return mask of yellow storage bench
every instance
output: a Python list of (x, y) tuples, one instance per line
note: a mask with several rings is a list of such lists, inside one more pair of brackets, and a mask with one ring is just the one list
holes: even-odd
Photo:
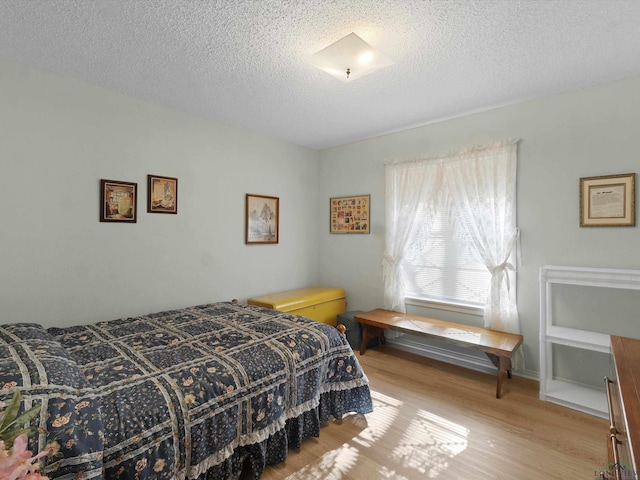
[(249, 299), (248, 304), (290, 313), (306, 317), (329, 325), (336, 326), (336, 316), (346, 311), (346, 298), (345, 291), (339, 288), (323, 287), (310, 287), (301, 289), (271, 294)]

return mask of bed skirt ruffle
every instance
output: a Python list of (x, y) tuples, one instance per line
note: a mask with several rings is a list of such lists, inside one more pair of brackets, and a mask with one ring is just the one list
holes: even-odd
[[(333, 391), (322, 394), (318, 406), (286, 421), (285, 427), (270, 436), (262, 442), (237, 447), (231, 456), (221, 463), (211, 468), (206, 472), (198, 477), (197, 480), (216, 480), (223, 479), (238, 480), (242, 477), (247, 478), (260, 479), (266, 466), (280, 463), (286, 460), (290, 448), (299, 449), (304, 441), (310, 438), (319, 438), (321, 426), (327, 424), (331, 418), (339, 420), (351, 412), (344, 411), (342, 406), (362, 402), (363, 411), (367, 411), (366, 404), (372, 405), (368, 385), (357, 388), (343, 391)], [(345, 396), (351, 397), (345, 400)]]

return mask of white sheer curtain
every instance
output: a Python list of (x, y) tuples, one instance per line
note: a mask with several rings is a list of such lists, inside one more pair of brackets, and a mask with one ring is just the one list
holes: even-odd
[(450, 161), (445, 164), (447, 184), (455, 207), (460, 214), (456, 216), (463, 235), (468, 237), (475, 248), (477, 256), (491, 273), (491, 283), (484, 311), (484, 319), (485, 327), (520, 334), (520, 328), (516, 302), (515, 267), (518, 249), (519, 234), (516, 225), (516, 189), (517, 141), (505, 141), (462, 151)]
[(384, 308), (402, 312), (406, 311), (404, 301), (406, 284), (405, 273), (402, 267), (402, 259), (408, 243), (413, 240), (413, 230), (417, 225), (415, 221), (418, 209), (422, 206), (430, 204), (429, 196), (435, 194), (437, 184), (443, 181), (442, 173), (438, 160), (415, 160), (389, 162), (385, 165), (386, 193), (386, 224), (385, 247), (382, 264), (385, 287), (384, 292)]
[(443, 192), (451, 197), (453, 217), (458, 219), (459, 234), (471, 238), (478, 257), (491, 273), (491, 286), (485, 309), (485, 327), (515, 333), (520, 333), (516, 302), (515, 267), (513, 258), (517, 255), (519, 234), (516, 225), (516, 195), (517, 141), (506, 141), (443, 155), (400, 161), (392, 161), (385, 164), (386, 184), (386, 237), (383, 267), (385, 286), (385, 308), (405, 312), (404, 300), (406, 280), (401, 261), (406, 248), (414, 239), (416, 212), (420, 206), (433, 205), (434, 196)]

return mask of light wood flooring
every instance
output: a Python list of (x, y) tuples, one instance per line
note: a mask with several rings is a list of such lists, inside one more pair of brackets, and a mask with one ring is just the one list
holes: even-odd
[(266, 468), (262, 480), (352, 480), (375, 479), (411, 480), (434, 478), (445, 480), (526, 479), (565, 480), (597, 478), (595, 473), (607, 465), (606, 440), (608, 421), (537, 399), (539, 383), (516, 376), (503, 384), (503, 398), (495, 399), (495, 376), (435, 361), (387, 347), (369, 350), (362, 356), (356, 354), (369, 378), (375, 412), (365, 415), (351, 415), (338, 422), (331, 422), (321, 430), (320, 438), (307, 440), (300, 450), (291, 450), (286, 462)]

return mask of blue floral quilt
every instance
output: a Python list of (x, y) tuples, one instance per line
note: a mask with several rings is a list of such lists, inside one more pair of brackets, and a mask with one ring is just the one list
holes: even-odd
[(66, 328), (44, 328), (36, 324), (0, 324), (0, 400), (7, 400), (19, 389), (25, 398), (24, 408), (41, 403), (41, 415), (32, 421), (40, 433), (31, 437), (33, 451), (51, 448), (41, 471), (51, 478), (168, 479), (234, 479), (249, 465), (254, 478), (259, 478), (265, 465), (284, 461), (289, 447), (299, 447), (304, 439), (319, 435), (320, 426), (331, 416), (338, 419), (351, 412), (368, 413), (373, 410), (367, 378), (343, 335), (330, 326), (290, 314), (234, 303), (217, 303), (137, 317)]

